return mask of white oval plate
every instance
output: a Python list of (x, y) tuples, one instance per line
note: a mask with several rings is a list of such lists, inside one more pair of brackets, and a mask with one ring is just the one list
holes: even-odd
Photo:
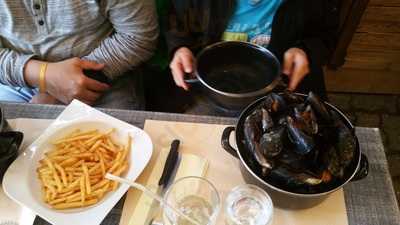
[(72, 224), (77, 225), (96, 225), (100, 223), (129, 188), (127, 185), (120, 185), (116, 191), (110, 192), (100, 201), (94, 205), (82, 208), (66, 210), (56, 210), (51, 208), (42, 201), (39, 181), (37, 177), (36, 170), (39, 160), (43, 158), (44, 153), (49, 149), (51, 141), (62, 137), (76, 129), (86, 130), (97, 129), (101, 131), (106, 131), (114, 127), (116, 130), (112, 136), (114, 140), (122, 144), (127, 143), (127, 135), (129, 134), (132, 138), (132, 146), (130, 151), (129, 164), (129, 168), (124, 177), (130, 180), (136, 180), (144, 169), (151, 157), (153, 149), (152, 143), (150, 138), (143, 130), (98, 111), (78, 101), (74, 101), (71, 105), (67, 107), (61, 115), (46, 129), (44, 133), (19, 155), (9, 168), (6, 173), (3, 180), (3, 188), (5, 192), (11, 199), (24, 206), (29, 208), (37, 214), (49, 222), (56, 225), (68, 225)]

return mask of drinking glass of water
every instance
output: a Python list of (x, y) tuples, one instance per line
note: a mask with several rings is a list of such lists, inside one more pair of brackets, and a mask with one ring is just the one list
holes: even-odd
[(273, 209), (273, 204), (271, 199), (267, 193), (262, 189), (254, 185), (247, 184), (238, 186), (231, 190), (226, 199), (225, 204), (225, 213), (226, 223), (229, 225), (272, 225)]
[[(204, 178), (198, 177), (190, 176), (188, 177), (184, 177), (178, 180), (169, 187), (164, 197), (164, 199), (167, 203), (176, 208), (195, 221), (200, 225), (214, 225), (220, 209), (221, 205), (220, 197), (214, 185)], [(164, 207), (163, 218), (165, 225), (195, 225), (176, 214), (170, 209), (168, 207)]]

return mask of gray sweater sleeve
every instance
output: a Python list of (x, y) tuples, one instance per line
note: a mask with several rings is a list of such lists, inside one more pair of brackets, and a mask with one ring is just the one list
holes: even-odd
[(105, 64), (104, 73), (111, 78), (121, 75), (125, 72), (147, 60), (151, 57), (155, 49), (158, 35), (158, 27), (157, 18), (154, 0), (105, 0), (105, 12), (114, 28), (114, 33), (102, 41), (99, 46), (88, 55), (82, 58)]
[(24, 79), (24, 69), (25, 65), (29, 59), (34, 56), (31, 54), (23, 54), (3, 47), (2, 41), (0, 37), (0, 83), (5, 85), (14, 86), (27, 86)]

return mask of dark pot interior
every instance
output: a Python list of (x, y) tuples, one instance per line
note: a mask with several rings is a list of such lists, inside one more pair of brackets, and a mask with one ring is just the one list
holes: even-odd
[(263, 89), (274, 81), (280, 75), (280, 67), (279, 62), (272, 53), (265, 49), (248, 43), (240, 42), (221, 42), (206, 48), (198, 55), (197, 62), (197, 71), (199, 78), (213, 89), (221, 92), (237, 94), (241, 94), (253, 92)]

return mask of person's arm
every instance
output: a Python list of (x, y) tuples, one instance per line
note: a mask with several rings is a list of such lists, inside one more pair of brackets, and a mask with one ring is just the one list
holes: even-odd
[(89, 54), (82, 58), (104, 64), (104, 74), (111, 78), (121, 75), (128, 70), (142, 63), (151, 57), (157, 44), (158, 30), (157, 17), (155, 9), (154, 0), (105, 0), (100, 4), (105, 4), (106, 11), (109, 21), (113, 24), (114, 31), (111, 35), (103, 40), (98, 47)]
[(24, 75), (24, 69), (27, 62), (34, 56), (31, 54), (25, 54), (14, 51), (4, 47), (0, 37), (0, 83), (5, 85), (14, 86), (19, 86), (23, 87), (26, 86), (30, 86), (25, 82)]

